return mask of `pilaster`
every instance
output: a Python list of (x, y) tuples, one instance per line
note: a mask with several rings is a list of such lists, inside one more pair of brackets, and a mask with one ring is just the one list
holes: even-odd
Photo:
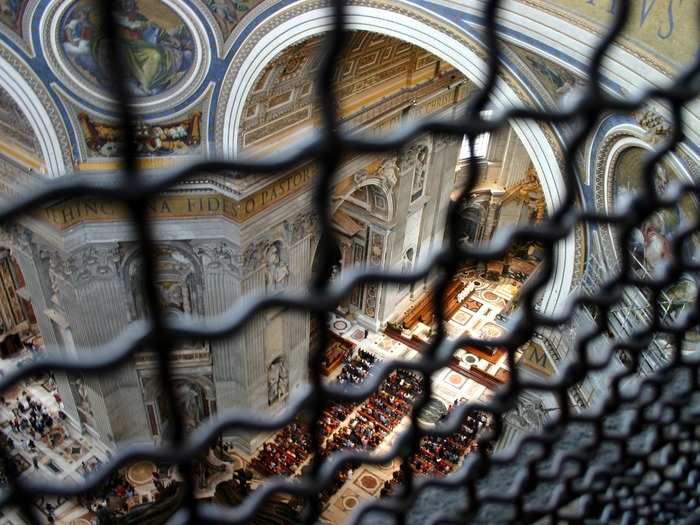
[[(200, 257), (203, 266), (204, 296), (204, 314), (208, 317), (221, 315), (239, 302), (241, 297), (240, 250), (235, 245), (223, 240), (207, 240), (205, 241), (195, 241), (191, 243), (196, 254)], [(248, 369), (242, 365), (244, 354), (244, 337), (238, 336), (210, 342), (210, 351), (212, 355), (212, 369), (218, 407), (249, 406), (245, 400), (245, 388), (248, 378)]]
[[(60, 333), (60, 327), (52, 321), (48, 314), (51, 305), (50, 296), (50, 289), (47, 285), (49, 279), (42, 279), (45, 265), (41, 262), (38, 249), (32, 238), (32, 233), (24, 228), (16, 226), (7, 239), (12, 247), (12, 254), (20, 267), (32, 305), (38, 325), (47, 353), (65, 356), (73, 356), (74, 347), (67, 347), (73, 341), (64, 341)], [(63, 400), (64, 410), (74, 428), (80, 428), (80, 421), (75, 400), (69, 384), (68, 376), (63, 372), (54, 372), (57, 388)]]

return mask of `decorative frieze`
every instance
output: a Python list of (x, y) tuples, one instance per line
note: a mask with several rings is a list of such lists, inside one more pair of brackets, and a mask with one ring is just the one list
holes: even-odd
[(504, 416), (505, 423), (514, 427), (522, 431), (530, 431), (528, 430), (542, 431), (547, 419), (548, 410), (545, 406), (542, 400), (538, 397), (521, 397), (518, 401), (514, 410), (507, 412)]
[(318, 214), (315, 212), (304, 212), (298, 214), (291, 219), (284, 222), (283, 225), (286, 237), (292, 245), (295, 244), (304, 238), (310, 236), (314, 238), (318, 235), (319, 227)]
[(237, 249), (223, 241), (208, 241), (195, 244), (193, 246), (194, 251), (202, 260), (205, 270), (210, 271), (224, 271), (233, 274), (238, 274), (241, 256)]
[(671, 127), (664, 117), (655, 111), (649, 109), (635, 114), (636, 119), (639, 125), (647, 131), (647, 139), (652, 145), (658, 143), (669, 135)]
[(92, 245), (67, 255), (62, 254), (56, 250), (43, 249), (40, 253), (40, 257), (49, 260), (49, 277), (53, 293), (58, 294), (59, 280), (63, 280), (75, 286), (80, 286), (99, 279), (106, 280), (114, 278), (117, 274), (122, 258), (119, 245), (115, 243), (106, 245)]
[(104, 246), (90, 246), (71, 256), (67, 260), (66, 269), (68, 277), (72, 279), (76, 284), (82, 284), (97, 279), (110, 279), (116, 276), (121, 260), (121, 253), (118, 243)]
[(8, 245), (15, 249), (16, 249), (31, 257), (32, 251), (32, 232), (18, 225), (11, 225), (0, 228), (0, 243), (4, 245)]
[[(278, 204), (284, 199), (306, 188), (310, 183), (315, 172), (311, 163), (277, 179), (253, 193), (238, 200), (213, 191), (163, 194), (152, 198), (147, 209), (148, 218), (152, 220), (207, 218), (222, 218), (237, 223), (242, 223), (263, 211)], [(32, 212), (32, 217), (61, 231), (81, 224), (130, 219), (128, 209), (121, 203), (91, 198), (72, 198)]]

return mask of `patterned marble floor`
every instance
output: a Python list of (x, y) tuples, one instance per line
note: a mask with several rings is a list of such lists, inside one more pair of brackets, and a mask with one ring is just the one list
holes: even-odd
[[(467, 273), (462, 276), (466, 282), (477, 281), (473, 291), (449, 320), (446, 327), (448, 338), (457, 337), (466, 334), (487, 339), (503, 336), (505, 330), (498, 317), (513, 299), (519, 288), (513, 281), (504, 278), (495, 282), (475, 273)], [(385, 481), (391, 479), (393, 473), (398, 467), (398, 460), (393, 460), (391, 464), (382, 466), (364, 465), (355, 470), (344, 485), (329, 501), (322, 514), (322, 520), (330, 525), (340, 525), (346, 521), (352, 511), (365, 500), (376, 498)], [(384, 359), (418, 359), (419, 353), (398, 341), (380, 332), (369, 332), (365, 339), (365, 329), (355, 322), (336, 315), (331, 320), (329, 328), (339, 336)], [(434, 397), (446, 407), (458, 400), (488, 400), (493, 394), (488, 388), (450, 368), (444, 368), (432, 375)], [(457, 354), (464, 361), (496, 377), (501, 371), (507, 372), (505, 353), (499, 354), (496, 359), (488, 360), (461, 350)], [(380, 453), (387, 450), (409, 422), (405, 417), (401, 424), (376, 450)]]
[[(33, 454), (26, 446), (28, 436), (24, 433), (16, 433), (10, 428), (11, 408), (22, 391), (29, 393), (34, 399), (39, 400), (51, 414), (59, 409), (53, 396), (54, 388), (46, 378), (28, 381), (6, 393), (5, 398), (9, 406), (0, 405), (0, 427), (13, 441), (18, 461), (22, 470), (21, 479), (57, 482), (64, 484), (74, 484), (84, 479), (89, 472), (108, 460), (107, 452), (101, 444), (88, 434), (82, 435), (67, 425), (62, 426), (66, 432), (65, 441), (53, 448), (36, 439), (37, 451)], [(70, 525), (95, 525), (96, 515), (73, 499), (42, 498), (35, 502), (41, 521), (49, 523), (45, 503), (52, 503), (56, 523)], [(156, 493), (152, 475), (157, 466), (146, 460), (130, 466), (123, 471), (128, 481), (135, 487), (135, 502), (153, 501)], [(207, 478), (207, 487), (197, 491), (197, 498), (212, 498), (216, 485), (221, 481), (231, 479), (234, 470), (243, 466), (247, 461), (232, 452), (225, 462), (210, 453), (209, 462), (221, 469)], [(26, 523), (13, 509), (0, 510), (0, 525), (17, 525)], [(4, 373), (15, 368), (18, 362), (33, 358), (26, 351), (12, 358), (0, 360), (0, 369)], [(172, 469), (162, 479), (180, 479), (179, 474)], [(38, 469), (32, 466), (33, 456), (38, 459)]]
[[(91, 469), (107, 460), (105, 449), (89, 435), (81, 435), (66, 424), (61, 426), (65, 431), (65, 436), (62, 442), (53, 448), (40, 440), (34, 440), (38, 449), (33, 454), (27, 447), (27, 434), (23, 432), (17, 433), (10, 428), (9, 421), (12, 416), (11, 408), (23, 390), (40, 402), (52, 415), (57, 412), (58, 406), (53, 396), (54, 389), (52, 383), (45, 378), (34, 380), (29, 380), (5, 393), (5, 400), (10, 405), (0, 405), (0, 426), (15, 445), (14, 450), (22, 470), (20, 478), (41, 481), (59, 482), (65, 485), (75, 484), (83, 479), (87, 473), (84, 465)], [(50, 503), (54, 506), (56, 522), (72, 525), (87, 525), (93, 522), (94, 516), (89, 510), (79, 505), (75, 501), (62, 498), (41, 498), (34, 503), (42, 519), (48, 522), (45, 504)], [(33, 358), (28, 352), (24, 351), (11, 358), (0, 360), (0, 368), (4, 373), (15, 368), (18, 363)], [(12, 525), (24, 523), (15, 511), (6, 509), (0, 519), (0, 525)], [(38, 460), (38, 468), (32, 467), (33, 457)]]
[[(21, 477), (34, 480), (58, 480), (63, 483), (76, 483), (84, 478), (88, 471), (107, 460), (105, 449), (89, 435), (80, 435), (66, 425), (66, 438), (62, 444), (54, 448), (37, 441), (38, 470), (32, 467), (32, 455), (24, 445), (27, 436), (19, 435), (9, 428), (10, 407), (0, 406), (0, 427), (13, 439), (22, 471)], [(517, 293), (517, 288), (510, 282), (492, 282), (475, 275), (465, 275), (469, 279), (478, 280), (479, 284), (447, 323), (448, 337), (456, 337), (466, 333), (487, 338), (500, 336), (504, 330), (497, 317)], [(383, 484), (399, 466), (395, 459), (390, 464), (378, 466), (363, 465), (353, 472), (346, 483), (328, 502), (322, 515), (323, 521), (333, 525), (341, 525), (361, 502), (377, 496)], [(329, 327), (336, 334), (383, 359), (418, 359), (418, 352), (380, 332), (368, 332), (365, 338), (365, 328), (354, 322), (339, 316), (333, 316)], [(434, 398), (446, 406), (460, 399), (488, 399), (491, 393), (487, 388), (452, 369), (444, 368), (433, 375)], [(47, 522), (44, 504), (51, 501), (55, 508), (56, 522), (71, 525), (89, 525), (95, 523), (95, 515), (72, 500), (49, 499), (36, 502), (42, 518)], [(210, 453), (210, 462), (221, 470), (209, 477), (207, 487), (199, 490), (196, 497), (210, 499), (218, 482), (231, 478), (233, 471), (247, 464), (250, 458), (231, 451), (225, 462)], [(155, 465), (149, 462), (140, 462), (126, 469), (125, 474), (134, 487), (138, 501), (151, 501), (156, 491), (152, 478)], [(5, 395), (6, 400), (11, 403), (24, 389), (51, 411), (58, 410), (51, 385), (47, 380), (29, 381)], [(463, 360), (493, 375), (506, 368), (504, 355), (494, 362), (460, 350)], [(396, 438), (407, 427), (408, 419), (404, 418), (402, 422), (376, 450), (380, 453), (388, 449)], [(32, 357), (24, 352), (14, 358), (0, 360), (0, 368), (4, 372), (17, 366), (18, 362)], [(13, 510), (6, 510), (0, 517), (0, 525), (12, 525), (24, 523)], [(177, 472), (169, 471), (165, 476), (178, 479)], [(264, 481), (256, 479), (253, 484), (254, 488)]]

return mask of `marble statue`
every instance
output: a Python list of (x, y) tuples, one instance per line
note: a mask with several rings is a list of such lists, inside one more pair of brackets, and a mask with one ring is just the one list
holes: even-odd
[(396, 158), (387, 158), (382, 162), (381, 166), (378, 171), (378, 175), (387, 185), (390, 188), (394, 186), (398, 180), (400, 171), (399, 167), (398, 167)]
[(289, 390), (289, 374), (288, 372), (286, 358), (282, 356), (273, 360), (268, 367), (268, 405), (271, 406), (277, 401), (286, 397)]
[(516, 405), (515, 409), (509, 412), (505, 416), (505, 421), (513, 425), (519, 427), (523, 430), (530, 430), (541, 431), (546, 423), (548, 409), (544, 405), (543, 401), (538, 397), (533, 399), (521, 399)]
[(282, 259), (281, 241), (275, 241), (269, 245), (265, 252), (266, 269), (265, 272), (265, 282), (266, 290), (272, 292), (276, 292), (284, 290), (288, 284), (289, 274), (289, 270), (288, 266)]
[(416, 156), (415, 173), (413, 181), (411, 195), (412, 193), (411, 201), (415, 200), (420, 197), (423, 193), (427, 171), (428, 156), (429, 150), (427, 146), (421, 146), (418, 150)]
[(195, 386), (188, 382), (183, 382), (176, 387), (176, 394), (182, 410), (182, 416), (185, 427), (188, 431), (194, 430), (200, 422), (203, 416), (201, 408), (201, 397)]

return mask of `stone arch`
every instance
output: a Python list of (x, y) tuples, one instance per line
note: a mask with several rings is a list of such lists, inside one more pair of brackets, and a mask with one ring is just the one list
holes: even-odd
[[(232, 61), (225, 75), (223, 97), (228, 97), (217, 115), (217, 137), (224, 146), (224, 155), (233, 156), (239, 152), (238, 135), (245, 101), (256, 80), (267, 64), (288, 47), (307, 38), (331, 30), (333, 22), (331, 9), (307, 6), (305, 11), (292, 15), (274, 27), (263, 25), (249, 36), (249, 43), (242, 46), (243, 51)], [(450, 32), (438, 29), (423, 18), (414, 17), (404, 12), (392, 12), (379, 7), (351, 6), (347, 10), (347, 27), (354, 30), (363, 30), (387, 35), (418, 46), (454, 66), (477, 85), (482, 85), (487, 69), (486, 63), (473, 44)], [(557, 155), (544, 130), (536, 122), (516, 121), (512, 125), (532, 160), (541, 182), (548, 211), (556, 209), (562, 200), (564, 183)], [(564, 305), (573, 280), (575, 261), (575, 239), (572, 235), (556, 245), (553, 277), (546, 285), (541, 301), (541, 310), (549, 315)], [(506, 82), (498, 85), (494, 92), (494, 101), (497, 109), (521, 105), (521, 100), (515, 89)]]
[(386, 187), (386, 182), (378, 177), (369, 177), (354, 185), (342, 195), (338, 197), (332, 208), (332, 212), (337, 211), (342, 205), (346, 201), (356, 192), (363, 188), (370, 187), (377, 188), (383, 194), (387, 201), (387, 211), (386, 218), (382, 219), (386, 222), (389, 222), (393, 219), (395, 211), (394, 197), (392, 191)]
[[(632, 269), (643, 278), (657, 278), (656, 271), (669, 261), (671, 255), (671, 241), (675, 233), (695, 222), (700, 203), (693, 194), (687, 194), (673, 204), (657, 210), (633, 229), (630, 240), (626, 247), (621, 247), (618, 239), (618, 230), (611, 224), (599, 226), (602, 249), (612, 259), (611, 269), (615, 270), (621, 249), (628, 249), (632, 260)], [(625, 124), (611, 129), (601, 143), (595, 181), (598, 192), (596, 205), (601, 212), (612, 213), (616, 201), (621, 195), (620, 190), (635, 193), (638, 185), (630, 186), (630, 182), (641, 178), (646, 155), (655, 150), (655, 145), (648, 142), (648, 133), (641, 128)], [(659, 301), (663, 323), (672, 325), (680, 321), (684, 315), (695, 309), (699, 286), (697, 276), (693, 273), (686, 273), (663, 289)], [(674, 152), (664, 155), (659, 164), (662, 168), (654, 174), (656, 191), (663, 193), (671, 185), (677, 182), (692, 182), (693, 178), (687, 167)], [(687, 262), (696, 264), (700, 256), (700, 237), (696, 234), (684, 242), (682, 258)], [(695, 327), (685, 331), (683, 350), (693, 352), (700, 350), (700, 330)], [(645, 304), (642, 289), (626, 289), (625, 294), (631, 304)], [(664, 335), (657, 339), (658, 346), (669, 345)]]
[[(200, 261), (194, 253), (186, 246), (181, 243), (155, 244), (158, 269), (156, 284), (161, 292), (163, 301), (161, 305), (166, 313), (170, 312), (196, 316), (204, 316), (203, 289), (203, 275)], [(125, 288), (135, 292), (128, 294), (130, 319), (134, 320), (144, 317), (145, 313), (144, 299), (141, 295), (143, 287), (138, 285), (133, 281), (140, 278), (141, 252), (139, 248), (135, 246), (125, 255), (120, 272)]]
[[(650, 153), (654, 151), (655, 145), (650, 143), (648, 131), (636, 124), (629, 122), (624, 122), (612, 126), (605, 131), (601, 131), (599, 136), (593, 138), (593, 145), (589, 148), (586, 161), (586, 165), (591, 167), (595, 199), (595, 205), (598, 211), (608, 213), (612, 212), (614, 203), (615, 170), (621, 157), (630, 150), (637, 149)], [(692, 181), (693, 178), (687, 167), (675, 153), (671, 152), (664, 156), (662, 164), (672, 169), (674, 175), (685, 181)], [(614, 255), (616, 261), (618, 253), (618, 247), (614, 240), (614, 229), (612, 225), (600, 225), (601, 231), (600, 239), (605, 252)]]
[(6, 50), (0, 46), (0, 86), (15, 102), (22, 112), (33, 131), (41, 151), (42, 159), (49, 177), (56, 177), (64, 174), (69, 167), (71, 155), (69, 148), (69, 141), (61, 119), (55, 106), (38, 80), (28, 79), (32, 74), (26, 70), (26, 66)]
[(485, 220), (488, 214), (489, 195), (483, 194), (470, 199), (468, 205), (463, 209), (461, 214), (464, 221), (463, 241), (473, 242), (480, 239)]

